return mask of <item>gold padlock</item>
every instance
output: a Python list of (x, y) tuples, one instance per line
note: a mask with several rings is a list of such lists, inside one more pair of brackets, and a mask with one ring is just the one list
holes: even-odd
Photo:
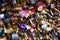
[(4, 25), (3, 21), (1, 19), (0, 21), (0, 27), (3, 27)]
[(9, 27), (10, 28), (6, 29), (6, 33), (9, 34), (13, 32), (14, 32), (13, 28)]
[(1, 40), (7, 40), (7, 38), (5, 37), (1, 38), (0, 39)]

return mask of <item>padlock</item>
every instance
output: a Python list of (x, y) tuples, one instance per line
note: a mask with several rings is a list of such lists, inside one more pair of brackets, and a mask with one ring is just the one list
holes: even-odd
[(24, 30), (25, 28), (26, 30), (26, 24), (25, 23), (21, 23), (20, 25), (19, 23), (19, 27)]
[(43, 10), (43, 6), (39, 6), (38, 9), (38, 11), (42, 11)]
[(10, 33), (14, 32), (13, 28), (9, 27), (10, 28), (6, 29), (6, 33), (8, 34), (12, 34)]
[(51, 5), (51, 9), (54, 8), (55, 8), (55, 4), (53, 2)]
[(9, 22), (6, 26), (6, 33), (8, 34), (12, 34), (10, 33), (14, 32), (14, 29), (12, 28), (10, 23)]
[(11, 21), (15, 21), (18, 20), (18, 17), (11, 17)]
[(53, 2), (53, 0), (45, 0), (46, 3), (49, 4)]
[(55, 16), (59, 16), (58, 12), (54, 12), (53, 16), (54, 15)]
[(3, 21), (1, 19), (0, 21), (0, 26), (3, 27), (4, 25)]
[(5, 18), (10, 18), (10, 15), (7, 13), (3, 14), (5, 15)]
[(20, 15), (18, 13), (14, 13), (13, 15), (18, 17)]
[(40, 39), (43, 39), (43, 33), (41, 31), (39, 34)]
[(13, 5), (17, 3), (16, 0), (12, 0), (12, 3)]
[(0, 19), (4, 19), (5, 17), (4, 18), (5, 15), (4, 14), (0, 14)]
[(4, 33), (4, 30), (2, 30), (4, 29), (0, 30), (0, 37), (2, 37)]
[(7, 37), (2, 37), (4, 38), (0, 38), (0, 40), (7, 40)]
[(9, 23), (10, 22), (10, 18), (6, 18), (4, 21), (4, 23)]
[(19, 35), (16, 33), (12, 33), (11, 36), (11, 40), (19, 40)]
[(32, 4), (35, 4), (36, 2), (36, 0), (30, 0), (31, 5)]
[(31, 27), (30, 32), (34, 32), (34, 28), (32, 28)]

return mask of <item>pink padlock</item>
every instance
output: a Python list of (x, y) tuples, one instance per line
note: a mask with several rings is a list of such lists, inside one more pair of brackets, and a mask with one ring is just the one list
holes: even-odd
[(34, 32), (34, 28), (32, 28), (31, 27), (30, 32)]
[(26, 19), (29, 15), (30, 15), (28, 11), (29, 10), (23, 10), (23, 14)]
[(43, 8), (46, 8), (46, 4), (42, 2), (42, 0), (39, 1), (41, 2), (38, 2), (38, 7), (41, 6), (43, 6)]

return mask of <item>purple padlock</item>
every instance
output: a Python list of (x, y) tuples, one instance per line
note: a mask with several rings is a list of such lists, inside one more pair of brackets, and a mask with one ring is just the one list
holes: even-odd
[(55, 11), (54, 16), (58, 16), (60, 15), (56, 12)]
[(25, 29), (26, 29), (26, 24), (25, 23), (21, 23), (20, 25), (19, 23), (20, 28)]

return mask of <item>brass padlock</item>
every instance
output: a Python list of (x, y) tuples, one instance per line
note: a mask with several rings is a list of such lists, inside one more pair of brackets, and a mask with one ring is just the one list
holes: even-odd
[(5, 37), (1, 38), (0, 39), (1, 40), (7, 40), (7, 38)]
[(3, 21), (1, 19), (0, 21), (0, 27), (3, 27), (4, 25)]
[(8, 27), (10, 28), (6, 29), (6, 33), (9, 34), (15, 31), (13, 29), (12, 27)]

